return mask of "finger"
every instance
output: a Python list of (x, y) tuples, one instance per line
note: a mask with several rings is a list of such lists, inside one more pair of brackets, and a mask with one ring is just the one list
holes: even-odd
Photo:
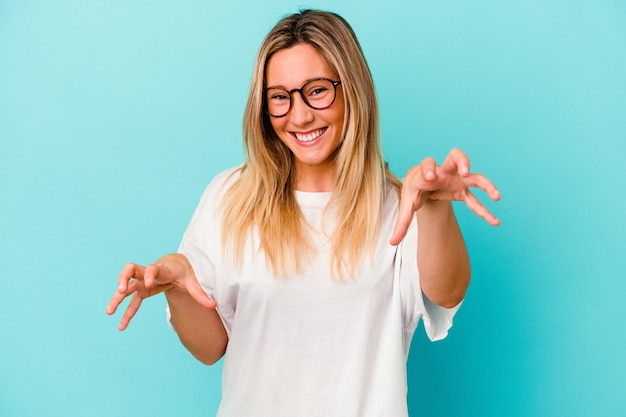
[(466, 194), (465, 203), (470, 209), (470, 210), (493, 226), (497, 226), (500, 224), (500, 220), (487, 209), (475, 196), (472, 192), (468, 190)]
[(445, 159), (442, 165), (442, 168), (445, 172), (457, 174), (463, 177), (468, 177), (470, 170), (470, 162), (468, 156), (461, 150), (457, 148), (453, 148), (450, 152)]
[(121, 331), (125, 330), (128, 326), (133, 317), (135, 316), (141, 305), (143, 300), (137, 291), (135, 292), (121, 320), (120, 324), (118, 328)]
[(431, 157), (427, 157), (422, 161), (421, 165), (422, 173), (422, 177), (427, 181), (432, 181), (436, 179), (436, 167), (437, 169), (436, 161)]
[(424, 193), (417, 189), (417, 195), (412, 196), (410, 190), (403, 188), (399, 205), (398, 216), (390, 242), (391, 245), (396, 245), (400, 243), (406, 234), (410, 225), (414, 212), (422, 206), (426, 197)]
[(408, 219), (406, 215), (407, 214), (399, 213), (398, 218), (395, 225), (394, 230), (390, 239), (389, 243), (394, 246), (399, 244), (407, 233), (410, 224), (412, 213), (409, 212)]
[(137, 281), (133, 281), (126, 287), (125, 292), (116, 291), (113, 295), (108, 304), (106, 310), (106, 314), (111, 315), (115, 313), (118, 308), (127, 297), (132, 294), (137, 290)]
[(127, 293), (128, 284), (131, 278), (139, 279), (143, 279), (144, 272), (145, 268), (143, 266), (132, 263), (129, 263), (124, 266), (118, 278), (118, 291), (121, 293)]
[(143, 275), (144, 285), (148, 288), (150, 288), (156, 281), (161, 271), (161, 270), (158, 265), (152, 264), (146, 267)]
[(113, 315), (116, 311), (119, 306), (126, 297), (127, 296), (126, 294), (122, 294), (118, 291), (117, 290), (109, 302), (106, 309), (106, 314), (111, 315)]
[(463, 179), (463, 183), (468, 187), (479, 188), (486, 192), (490, 199), (497, 201), (501, 198), (500, 193), (493, 183), (488, 178), (481, 174), (470, 174), (469, 176)]
[(214, 300), (210, 298), (202, 288), (196, 279), (191, 279), (185, 286), (186, 291), (191, 295), (193, 299), (201, 305), (207, 308), (216, 308), (217, 304)]

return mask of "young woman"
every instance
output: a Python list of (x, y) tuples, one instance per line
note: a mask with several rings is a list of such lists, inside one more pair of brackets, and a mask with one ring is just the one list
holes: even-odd
[(125, 298), (133, 295), (119, 327), (125, 329), (144, 299), (163, 292), (167, 298), (169, 319), (185, 347), (202, 362), (210, 365), (224, 356), (222, 400), (219, 415), (228, 417), (295, 416), (407, 416), (406, 358), (412, 335), (421, 318), (432, 341), (445, 337), (471, 278), (468, 256), (450, 201), (458, 199), (493, 226), (500, 222), (470, 193), (473, 186), (482, 189), (495, 201), (500, 194), (486, 176), (470, 173), (467, 155), (455, 148), (439, 167), (431, 157), (410, 169), (402, 183), (389, 172), (382, 157), (378, 134), (378, 112), (373, 82), (358, 41), (348, 23), (337, 14), (308, 10), (284, 18), (272, 29), (260, 47), (244, 119), (244, 136), (248, 159), (242, 166), (217, 175), (205, 191), (180, 245), (179, 253), (167, 255), (147, 267), (129, 263), (123, 269), (107, 312), (111, 315)]

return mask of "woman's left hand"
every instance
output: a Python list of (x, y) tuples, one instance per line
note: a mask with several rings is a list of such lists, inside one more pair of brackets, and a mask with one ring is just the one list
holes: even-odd
[(422, 163), (411, 168), (404, 179), (401, 194), (398, 217), (390, 243), (396, 245), (403, 239), (409, 227), (413, 214), (430, 200), (439, 201), (463, 201), (475, 214), (484, 219), (493, 226), (497, 226), (501, 223), (473, 194), (470, 188), (481, 188), (492, 200), (496, 201), (500, 199), (500, 194), (491, 181), (482, 174), (470, 173), (470, 164), (469, 159), (465, 153), (459, 149), (453, 149), (447, 156), (442, 165), (438, 166), (433, 158), (429, 157), (424, 159)]

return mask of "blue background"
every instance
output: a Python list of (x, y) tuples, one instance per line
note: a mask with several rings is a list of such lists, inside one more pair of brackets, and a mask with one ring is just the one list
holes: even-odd
[(215, 413), (220, 393), (220, 366), (206, 367), (192, 359), (164, 322), (164, 297), (148, 301), (127, 332), (116, 331), (120, 315), (110, 318), (103, 313), (123, 264), (128, 261), (147, 263), (175, 249), (204, 187), (216, 172), (242, 162), (241, 120), (255, 53), (264, 35), (281, 16), (305, 6), (334, 10), (347, 18), (357, 32), (374, 75), (380, 99), (385, 156), (398, 176), (429, 154), (441, 159), (451, 147), (461, 147), (471, 156), (474, 169), (490, 176), (502, 191), (503, 201), (488, 205), (503, 220), (500, 228), (491, 228), (459, 204), (456, 209), (473, 259), (473, 283), (448, 339), (430, 344), (419, 328), (409, 360), (409, 402), (412, 416), (626, 416), (625, 248), (626, 156), (626, 2), (621, 0), (401, 1), (271, 1), (71, 1), (0, 0), (0, 268), (2, 313), (0, 320), (0, 416), (209, 416)]

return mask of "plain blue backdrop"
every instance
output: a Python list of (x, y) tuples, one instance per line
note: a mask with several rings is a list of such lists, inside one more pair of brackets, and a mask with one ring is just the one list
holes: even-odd
[(473, 283), (448, 339), (430, 344), (418, 328), (409, 360), (409, 403), (412, 416), (570, 416), (626, 416), (626, 278), (626, 227), (624, 219), (626, 184), (626, 4), (623, 0), (399, 1), (191, 1), (59, 1), (0, 0), (0, 268), (2, 313), (0, 317), (0, 417), (81, 416), (214, 416), (220, 396), (220, 365), (206, 367), (192, 359), (164, 322), (164, 297), (149, 300), (126, 333), (116, 331), (120, 315), (111, 318), (103, 314), (121, 268), (127, 260), (146, 264), (175, 249), (203, 189), (216, 172), (242, 162), (241, 121), (255, 53), (264, 35), (279, 18), (304, 6), (333, 10), (348, 18), (358, 35), (375, 78), (381, 106), (385, 158), (398, 176), (429, 154), (441, 160), (451, 147), (461, 147), (471, 156), (474, 169), (490, 176), (502, 192), (502, 202), (487, 204), (502, 220), (501, 228), (492, 228), (456, 204), (473, 263)]

